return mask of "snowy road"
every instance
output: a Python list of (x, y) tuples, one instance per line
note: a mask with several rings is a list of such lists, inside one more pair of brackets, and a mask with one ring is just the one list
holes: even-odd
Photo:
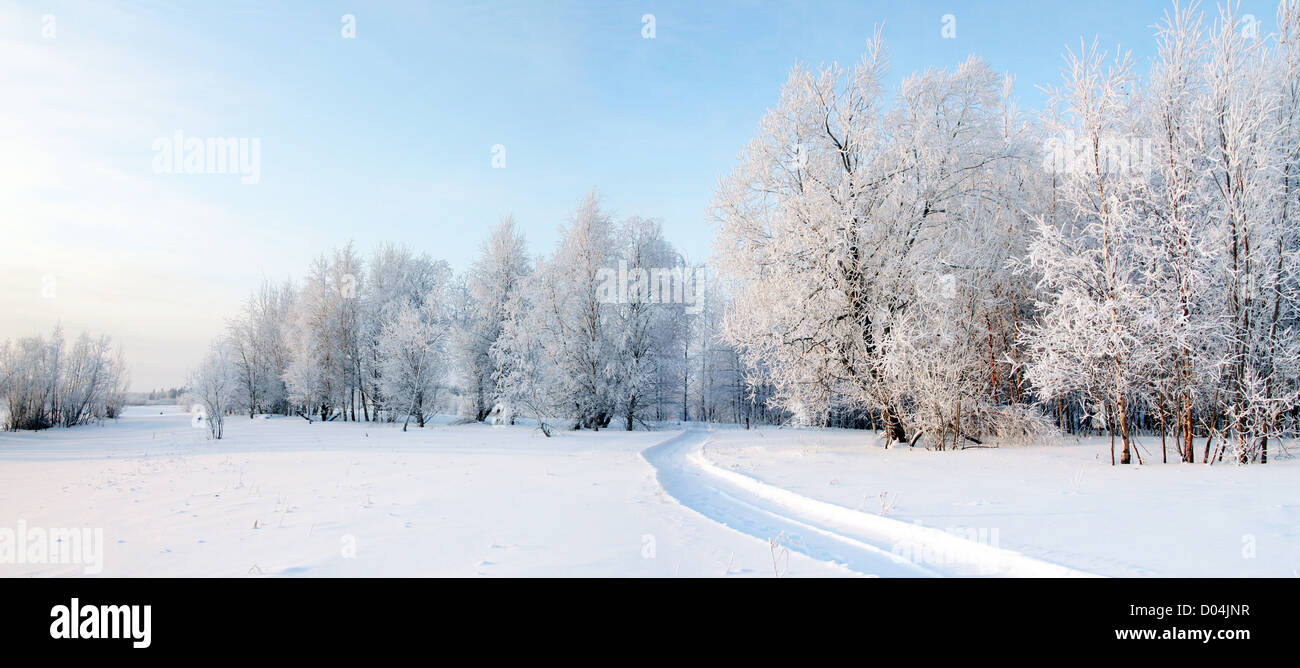
[(687, 507), (716, 522), (761, 539), (775, 539), (783, 546), (813, 558), (838, 563), (864, 575), (895, 577), (976, 576), (1041, 577), (1074, 577), (1088, 574), (946, 532), (811, 499), (717, 466), (704, 457), (704, 447), (709, 441), (709, 432), (696, 428), (645, 450), (643, 456), (657, 471), (657, 478), (666, 491)]

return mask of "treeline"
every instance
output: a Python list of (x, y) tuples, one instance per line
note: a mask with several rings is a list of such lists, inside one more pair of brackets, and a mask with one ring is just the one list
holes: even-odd
[(1174, 8), (1157, 27), (1158, 53), (1144, 76), (1126, 54), (1109, 54), (1092, 44), (1067, 53), (1062, 82), (1042, 114), (1023, 114), (1012, 98), (1012, 80), (973, 58), (952, 71), (931, 70), (908, 77), (895, 92), (882, 86), (886, 60), (879, 33), (859, 65), (796, 69), (733, 173), (721, 182), (715, 201), (719, 267), (736, 288), (724, 325), (725, 337), (774, 389), (773, 403), (809, 424), (877, 425), (894, 441), (944, 448), (1006, 438), (1045, 439), (1054, 431), (1107, 430), (1119, 443), (1121, 464), (1143, 457), (1131, 438), (1140, 429), (1161, 434), (1161, 460), (1263, 462), (1300, 419), (1300, 2), (1286, 0), (1278, 7), (1276, 35), (1258, 35), (1258, 22), (1228, 6), (1212, 19), (1196, 8)]
[(553, 252), (534, 258), (513, 219), (506, 216), (489, 234), (468, 271), (457, 274), (444, 262), (399, 245), (383, 245), (364, 261), (350, 244), (314, 260), (302, 282), (265, 283), (255, 291), (189, 379), (190, 402), (200, 405), (214, 437), (221, 437), (225, 416), (235, 413), (299, 415), (309, 420), (382, 421), (422, 424), (435, 412), (452, 413), (471, 420), (509, 422), (525, 416), (549, 434), (555, 426), (597, 429), (613, 426), (627, 429), (662, 420), (767, 421), (781, 416), (766, 405), (763, 386), (750, 390), (737, 352), (718, 338), (722, 309), (701, 268), (690, 266), (663, 237), (659, 222), (635, 217), (617, 223), (591, 194), (577, 207)]
[(1300, 0), (1283, 1), (1271, 36), (1227, 7), (1212, 19), (1196, 8), (1174, 8), (1157, 27), (1157, 55), (1145, 74), (1129, 58), (1086, 44), (1067, 54), (1062, 83), (1040, 114), (1018, 109), (1011, 79), (973, 58), (954, 69), (913, 74), (892, 92), (883, 85), (887, 58), (878, 32), (858, 65), (795, 69), (734, 171), (719, 183), (714, 202), (718, 279), (693, 292), (694, 269), (681, 259), (652, 220), (611, 221), (593, 195), (576, 208), (555, 250), (533, 258), (509, 219), (494, 229), (469, 271), (457, 276), (442, 262), (388, 245), (364, 263), (350, 245), (316, 261), (303, 283), (262, 288), (190, 383), (215, 413), (273, 411), (320, 419), (416, 421), (442, 409), (476, 420), (536, 419), (546, 432), (555, 424), (595, 429), (669, 419), (778, 422), (880, 429), (892, 441), (941, 449), (1012, 440), (1041, 442), (1061, 433), (1110, 432), (1115, 462), (1142, 461), (1134, 433), (1161, 434), (1161, 460), (1265, 462), (1300, 423)]
[(152, 389), (142, 397), (144, 400), (151, 401), (176, 400), (180, 398), (185, 392), (184, 388), (175, 388)]
[(48, 338), (39, 335), (0, 342), (0, 398), (3, 402), (3, 425), (6, 430), (28, 429), (37, 430), (57, 426), (69, 427), (119, 416), (126, 397), (127, 377), (120, 352), (114, 349), (108, 336), (93, 337), (84, 332), (69, 347), (61, 327), (56, 327)]

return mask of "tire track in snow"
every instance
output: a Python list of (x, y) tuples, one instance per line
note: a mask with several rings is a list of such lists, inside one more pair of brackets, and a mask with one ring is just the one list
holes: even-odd
[(976, 542), (947, 532), (895, 520), (812, 499), (713, 464), (703, 455), (703, 447), (709, 440), (708, 431), (694, 428), (647, 449), (641, 454), (656, 471), (661, 487), (685, 506), (714, 521), (765, 541), (784, 533), (783, 545), (813, 558), (842, 564), (860, 574), (891, 577), (981, 576), (1034, 577), (1076, 577), (1090, 574), (1028, 557), (1019, 553)]

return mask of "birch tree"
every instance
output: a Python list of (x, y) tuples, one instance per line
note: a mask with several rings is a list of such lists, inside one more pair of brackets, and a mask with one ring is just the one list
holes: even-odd
[(470, 409), (476, 421), (483, 421), (501, 397), (496, 381), (502, 370), (491, 352), (502, 335), (509, 312), (509, 303), (524, 285), (531, 270), (525, 241), (512, 216), (504, 216), (492, 230), (480, 248), (479, 254), (468, 274), (468, 290), (472, 300), (468, 310), (466, 323), (456, 334), (455, 346), (464, 375), (464, 388), (470, 400)]
[(213, 342), (206, 356), (197, 368), (191, 372), (188, 382), (189, 391), (201, 407), (200, 415), (212, 439), (223, 439), (225, 418), (236, 406), (240, 384), (239, 374), (232, 357), (229, 341), (223, 338)]
[(442, 297), (435, 289), (418, 307), (406, 302), (398, 302), (393, 305), (386, 317), (379, 343), (382, 375), (381, 385), (388, 408), (403, 419), (402, 429), (406, 432), (411, 416), (416, 418), (418, 426), (425, 427), (427, 414), (437, 407), (437, 392), (444, 382), (448, 371), (447, 341), (448, 337), (448, 322), (439, 309), (443, 308)]

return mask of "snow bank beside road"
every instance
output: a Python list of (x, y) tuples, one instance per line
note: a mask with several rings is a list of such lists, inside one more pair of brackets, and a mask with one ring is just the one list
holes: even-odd
[[(887, 519), (961, 537), (996, 537), (998, 546), (1031, 558), (1098, 575), (1192, 577), (1239, 576), (1292, 577), (1300, 566), (1300, 462), (1293, 458), (1275, 458), (1264, 466), (1157, 464), (1111, 467), (1108, 438), (1058, 445), (936, 452), (904, 447), (881, 449), (869, 431), (763, 429), (748, 431), (718, 430), (701, 455), (719, 468), (807, 498), (876, 516), (885, 506)], [(1145, 460), (1159, 462), (1159, 439), (1141, 438)]]

